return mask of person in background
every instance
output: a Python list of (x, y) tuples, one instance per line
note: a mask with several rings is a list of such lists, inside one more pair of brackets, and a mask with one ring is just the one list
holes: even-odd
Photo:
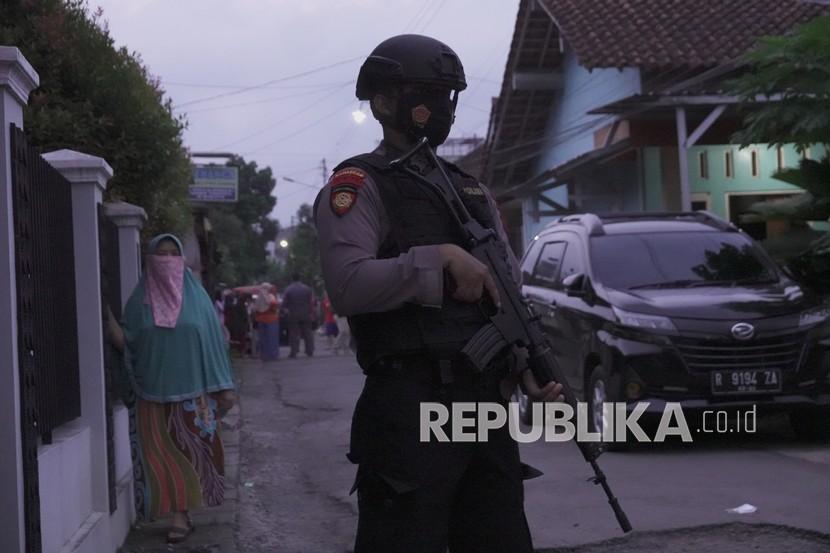
[(322, 301), (322, 306), (324, 326), (324, 334), (327, 340), (328, 349), (333, 349), (334, 341), (338, 334), (338, 327), (329, 297), (325, 294)]
[(229, 295), (230, 301), (226, 306), (226, 319), (231, 338), (231, 344), (240, 355), (244, 355), (247, 349), (248, 341), (248, 311), (243, 296), (234, 290), (233, 294)]
[(282, 311), (283, 315), (282, 319), (288, 326), (290, 350), (289, 358), (295, 358), (299, 349), (299, 341), (301, 336), (304, 342), (306, 356), (313, 356), (314, 348), (314, 339), (311, 326), (313, 317), (313, 293), (310, 287), (300, 281), (300, 275), (295, 273), (292, 277), (292, 282), (286, 287), (283, 297)]
[(336, 323), (338, 331), (337, 337), (333, 347), (333, 351), (335, 355), (339, 355), (341, 352), (345, 354), (353, 349), (350, 329), (347, 317), (338, 315), (335, 315)]
[(265, 362), (276, 361), (279, 356), (279, 304), (276, 294), (276, 287), (268, 283), (262, 283), (261, 290), (254, 302), (255, 319), (258, 330), (258, 342), (261, 360)]
[(227, 348), (230, 346), (230, 333), (226, 325), (225, 318), (225, 306), (224, 291), (220, 290), (217, 290), (214, 295), (214, 305), (216, 312)]
[(244, 353), (249, 355), (252, 358), (260, 358), (259, 335), (259, 331), (256, 319), (256, 313), (254, 307), (254, 302), (252, 298), (246, 297), (245, 301), (246, 315), (246, 334), (248, 337), (248, 342), (249, 348)]
[(233, 404), (234, 379), (214, 305), (205, 290), (185, 265), (180, 240), (171, 234), (163, 234), (154, 238), (148, 246), (144, 273), (127, 301), (121, 326), (109, 311), (108, 338), (117, 349), (123, 351), (128, 377), (136, 397), (131, 416), (136, 423), (131, 439), (135, 469), (136, 510), (141, 519), (150, 520), (172, 513), (172, 524), (166, 537), (169, 543), (182, 542), (194, 529), (188, 513), (194, 508), (220, 505), (225, 497), (224, 452), (218, 422)]

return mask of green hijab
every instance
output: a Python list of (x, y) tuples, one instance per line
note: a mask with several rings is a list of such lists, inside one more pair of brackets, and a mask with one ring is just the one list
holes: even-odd
[[(215, 309), (207, 293), (188, 268), (184, 268), (181, 309), (174, 328), (156, 326), (146, 287), (146, 274), (142, 275), (126, 304), (122, 324), (126, 341), (125, 355), (132, 385), (138, 396), (147, 401), (160, 402), (176, 402), (235, 387), (224, 339)], [(171, 234), (161, 234), (149, 243), (148, 254), (154, 254), (159, 243), (166, 238), (175, 242), (181, 255), (183, 249), (180, 240)]]

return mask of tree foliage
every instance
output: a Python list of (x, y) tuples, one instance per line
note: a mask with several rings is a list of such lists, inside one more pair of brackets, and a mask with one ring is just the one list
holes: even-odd
[(761, 142), (777, 145), (793, 143), (800, 152), (812, 144), (825, 144), (830, 142), (830, 16), (821, 16), (803, 25), (790, 35), (765, 38), (747, 57), (748, 66), (743, 75), (729, 84), (732, 92), (740, 96), (746, 106), (745, 127), (732, 138), (744, 146)]
[(11, 0), (0, 3), (0, 44), (17, 46), (40, 75), (40, 86), (32, 95), (24, 116), (24, 123), (29, 141), (43, 151), (67, 148), (102, 157), (114, 168), (114, 176), (107, 189), (107, 199), (119, 199), (142, 206), (149, 216), (146, 234), (162, 231), (182, 232), (190, 220), (186, 194), (190, 175), (188, 155), (182, 144), (182, 131), (186, 123), (173, 115), (169, 99), (165, 100), (158, 82), (150, 76), (139, 55), (124, 48), (116, 48), (99, 11), (92, 15), (82, 0)]
[(313, 218), (313, 208), (307, 204), (301, 204), (294, 219), (298, 222), (294, 228), (294, 234), (289, 244), (285, 263), (280, 265), (272, 265), (269, 275), (270, 281), (276, 283), (281, 289), (289, 283), (293, 274), (298, 274), (303, 282), (310, 286), (320, 295), (323, 290), (323, 281), (319, 255), (318, 237)]
[[(742, 99), (745, 110), (745, 127), (732, 137), (744, 147), (754, 143), (767, 143), (772, 147), (792, 143), (800, 153), (809, 148), (826, 148), (830, 141), (830, 16), (821, 16), (799, 27), (791, 35), (764, 38), (757, 48), (747, 55), (747, 67), (741, 76), (727, 84), (731, 91)], [(825, 235), (810, 243), (812, 237), (821, 234), (807, 227), (806, 221), (827, 221), (830, 216), (830, 162), (826, 157), (821, 162), (803, 158), (798, 167), (784, 169), (773, 174), (774, 178), (801, 188), (806, 192), (790, 200), (761, 202), (750, 207), (756, 220), (789, 220), (793, 226), (788, 235), (768, 240), (766, 246), (779, 260), (788, 262), (791, 268), (806, 282), (825, 292), (830, 291), (823, 283), (830, 282), (830, 239)]]
[(265, 278), (269, 270), (267, 259), (266, 244), (275, 239), (279, 229), (278, 222), (268, 217), (276, 204), (276, 200), (272, 193), (276, 183), (269, 166), (260, 170), (255, 162), (247, 162), (241, 157), (231, 158), (227, 165), (237, 167), (239, 172), (238, 202), (234, 203), (219, 204), (211, 209), (208, 216), (213, 225), (214, 235), (221, 258), (217, 276), (218, 280), (228, 285), (242, 285), (254, 283)]

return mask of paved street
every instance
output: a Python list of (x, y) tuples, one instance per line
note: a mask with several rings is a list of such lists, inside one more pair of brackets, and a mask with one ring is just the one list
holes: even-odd
[[(620, 532), (600, 489), (586, 482), (589, 472), (573, 444), (537, 443), (523, 446), (523, 460), (546, 473), (527, 484), (527, 510), (536, 547), (593, 553), (628, 550), (633, 547), (646, 551), (713, 551), (714, 536), (719, 536), (736, 551), (780, 551), (816, 552), (830, 550), (830, 539), (808, 531), (830, 533), (830, 448), (797, 444), (781, 419), (763, 420), (756, 435), (739, 439), (729, 435), (684, 446), (642, 446), (625, 453), (605, 453), (600, 461), (637, 532), (603, 546), (570, 548), (620, 537)], [(352, 357), (333, 357), (322, 351), (317, 357), (278, 361), (264, 366), (249, 360), (237, 365), (242, 381), (240, 506), (238, 536), (240, 552), (345, 552), (351, 548), (356, 520), (355, 497), (347, 495), (355, 471), (345, 458), (351, 412), (362, 383), (362, 374)], [(758, 508), (756, 513), (741, 515), (726, 512), (747, 502)], [(654, 533), (703, 525), (721, 525), (678, 532)], [(768, 523), (760, 527), (729, 523)], [(802, 533), (772, 524), (808, 530)]]

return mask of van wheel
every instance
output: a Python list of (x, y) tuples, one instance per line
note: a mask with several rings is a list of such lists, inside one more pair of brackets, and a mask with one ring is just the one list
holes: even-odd
[[(603, 433), (603, 427), (612, 422), (604, 418), (603, 407), (604, 403), (615, 401), (619, 394), (611, 389), (612, 384), (609, 374), (601, 365), (597, 365), (591, 373), (586, 394), (588, 402), (588, 408), (589, 422), (588, 426), (590, 431)], [(623, 451), (627, 449), (628, 444), (624, 442), (611, 441), (613, 442), (602, 442), (603, 449), (610, 451)]]
[(799, 439), (812, 442), (825, 442), (830, 441), (830, 409), (811, 409), (807, 410), (797, 410), (789, 412), (788, 416), (793, 430)]

